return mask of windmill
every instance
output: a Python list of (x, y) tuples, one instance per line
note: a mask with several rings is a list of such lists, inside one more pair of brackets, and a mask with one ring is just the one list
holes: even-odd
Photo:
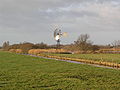
[(57, 44), (57, 48), (60, 48), (60, 40), (63, 35), (64, 37), (68, 35), (67, 34), (66, 32), (62, 33), (60, 29), (56, 28), (54, 32), (54, 39), (56, 40)]

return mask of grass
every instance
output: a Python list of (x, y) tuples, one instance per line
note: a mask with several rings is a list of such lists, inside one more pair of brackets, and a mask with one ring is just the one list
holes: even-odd
[(65, 62), (63, 61), (52, 60), (44, 59), (36, 57), (27, 56), (21, 55), (17, 55), (12, 53), (4, 52), (0, 52), (0, 90), (92, 90), (120, 90), (120, 70), (110, 69), (101, 68), (87, 65), (78, 64)]
[(48, 54), (51, 55), (59, 56), (66, 57), (76, 58), (83, 59), (91, 60), (98, 61), (104, 61), (116, 63), (120, 64), (120, 54)]

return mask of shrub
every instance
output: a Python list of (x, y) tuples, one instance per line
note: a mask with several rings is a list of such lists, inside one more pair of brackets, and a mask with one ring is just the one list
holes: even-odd
[(22, 49), (16, 49), (16, 53), (18, 53), (22, 54), (23, 53)]
[(42, 53), (65, 53), (68, 54), (66, 53), (70, 54), (71, 53), (63, 49), (32, 49), (28, 51), (28, 54), (32, 54), (36, 55)]
[(15, 53), (16, 51), (16, 49), (10, 49), (9, 52)]

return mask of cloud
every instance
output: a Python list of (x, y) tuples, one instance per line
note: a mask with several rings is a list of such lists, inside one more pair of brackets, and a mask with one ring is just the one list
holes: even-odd
[[(23, 39), (22, 33), (27, 34), (23, 36), (29, 36), (24, 40), (34, 41), (38, 42), (42, 40), (46, 33), (51, 34), (47, 36), (51, 36), (52, 33), (56, 25), (60, 26), (63, 30), (64, 31), (68, 32), (72, 36), (68, 38), (71, 41), (68, 41), (69, 43), (75, 40), (79, 33), (86, 33), (93, 32), (89, 34), (93, 35), (91, 34), (93, 33), (100, 32), (101, 34), (104, 32), (118, 32), (120, 35), (120, 29), (119, 25), (120, 21), (120, 0), (0, 0), (0, 34), (2, 37), (1, 41), (7, 40), (10, 39), (5, 37), (10, 35), (11, 41), (18, 41), (16, 40), (22, 41)], [(45, 41), (47, 42), (47, 39), (49, 42), (47, 43), (52, 43), (54, 42), (52, 38), (49, 40), (46, 37)], [(111, 40), (117, 39), (119, 38), (113, 37), (110, 36), (112, 35), (105, 36), (110, 37)], [(15, 34), (16, 38), (11, 38), (11, 34), (13, 37)], [(31, 38), (31, 36), (33, 40), (29, 39), (28, 38)], [(42, 38), (40, 39), (36, 39), (38, 38)], [(35, 38), (36, 35), (37, 38)], [(71, 34), (74, 33), (73, 35)], [(18, 35), (19, 37), (16, 36)], [(98, 36), (97, 34), (96, 37)], [(100, 39), (99, 37), (98, 40)]]

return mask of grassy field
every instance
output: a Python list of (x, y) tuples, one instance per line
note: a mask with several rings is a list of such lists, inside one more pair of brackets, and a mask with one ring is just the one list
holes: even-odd
[(27, 56), (21, 55), (17, 55), (12, 53), (4, 52), (0, 52), (0, 90), (92, 90), (120, 90), (120, 70), (112, 69), (108, 69), (102, 68), (86, 65), (71, 63), (66, 62), (62, 61), (53, 60), (43, 59), (36, 57)]
[(51, 55), (59, 56), (66, 57), (76, 58), (83, 59), (92, 60), (99, 61), (103, 61), (112, 62), (120, 64), (120, 54), (48, 54)]

